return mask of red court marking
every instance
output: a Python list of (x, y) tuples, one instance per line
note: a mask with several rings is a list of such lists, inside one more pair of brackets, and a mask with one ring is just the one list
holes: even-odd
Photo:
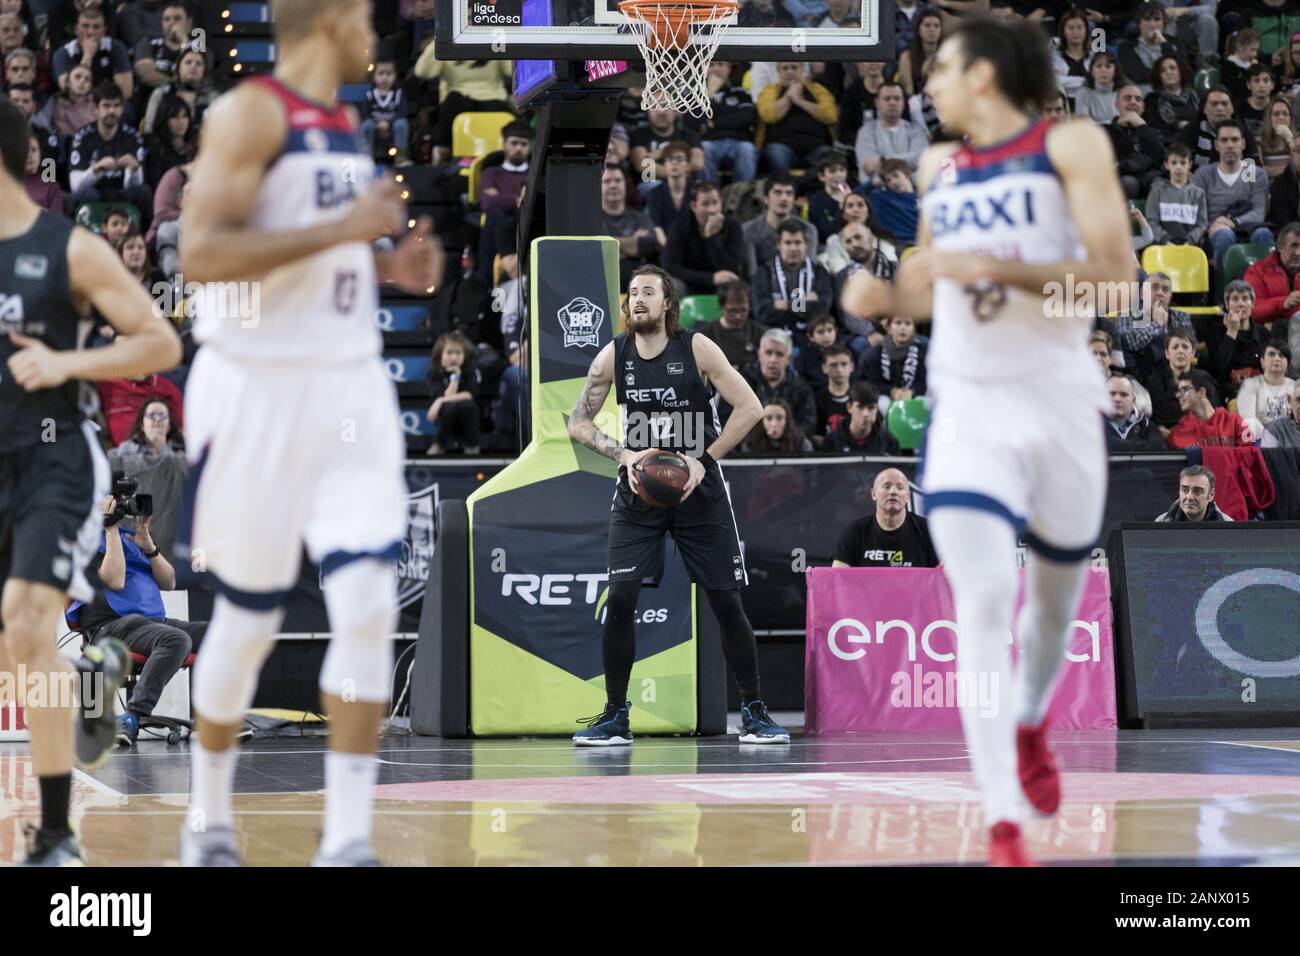
[[(788, 802), (828, 804), (869, 799), (875, 804), (945, 803), (981, 800), (970, 773), (831, 773), (594, 776), (428, 782), (380, 785), (376, 789), (377, 798), (406, 800), (623, 804), (668, 803), (729, 804)], [(1063, 774), (1063, 795), (1067, 801), (1166, 800), (1300, 793), (1300, 777), (1271, 776), (1078, 772)]]

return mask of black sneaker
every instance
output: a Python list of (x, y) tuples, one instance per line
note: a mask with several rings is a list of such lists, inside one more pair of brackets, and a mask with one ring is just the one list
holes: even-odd
[(608, 703), (601, 714), (577, 721), (587, 725), (587, 729), (575, 733), (573, 743), (578, 746), (626, 746), (632, 743), (633, 737), (629, 725), (630, 702), (625, 702), (620, 708)]
[(78, 761), (84, 769), (93, 770), (101, 766), (117, 741), (118, 725), (114, 710), (117, 693), (130, 673), (131, 661), (128, 649), (122, 642), (115, 639), (104, 639), (88, 647), (76, 663), (82, 711), (76, 725), (76, 752)]
[(77, 837), (71, 830), (53, 831), (41, 829), (33, 831), (28, 854), (21, 866), (28, 867), (82, 867), (86, 865), (83, 853)]
[(757, 700), (741, 707), (742, 731), (739, 739), (740, 743), (765, 744), (790, 743), (790, 733), (772, 720), (764, 702)]

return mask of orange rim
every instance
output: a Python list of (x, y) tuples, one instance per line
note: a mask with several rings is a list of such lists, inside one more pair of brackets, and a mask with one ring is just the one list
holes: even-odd
[(723, 18), (739, 11), (740, 4), (731, 0), (623, 0), (617, 5), (622, 13), (650, 21), (655, 13), (662, 16), (674, 26), (684, 23), (704, 22)]

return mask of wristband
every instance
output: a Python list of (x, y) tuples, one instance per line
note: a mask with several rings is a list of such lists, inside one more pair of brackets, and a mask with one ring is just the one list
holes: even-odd
[(159, 555), (161, 551), (161, 547), (157, 546), (152, 552), (142, 552), (147, 559), (151, 560)]
[(701, 453), (698, 459), (707, 470), (710, 466), (716, 466), (717, 462), (707, 451)]

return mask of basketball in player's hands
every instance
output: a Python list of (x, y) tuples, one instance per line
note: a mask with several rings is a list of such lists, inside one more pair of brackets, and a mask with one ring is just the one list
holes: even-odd
[(652, 507), (665, 508), (678, 504), (682, 499), (684, 490), (690, 479), (690, 468), (685, 459), (676, 453), (654, 450), (638, 460), (634, 466), (638, 472), (637, 493), (642, 500)]

